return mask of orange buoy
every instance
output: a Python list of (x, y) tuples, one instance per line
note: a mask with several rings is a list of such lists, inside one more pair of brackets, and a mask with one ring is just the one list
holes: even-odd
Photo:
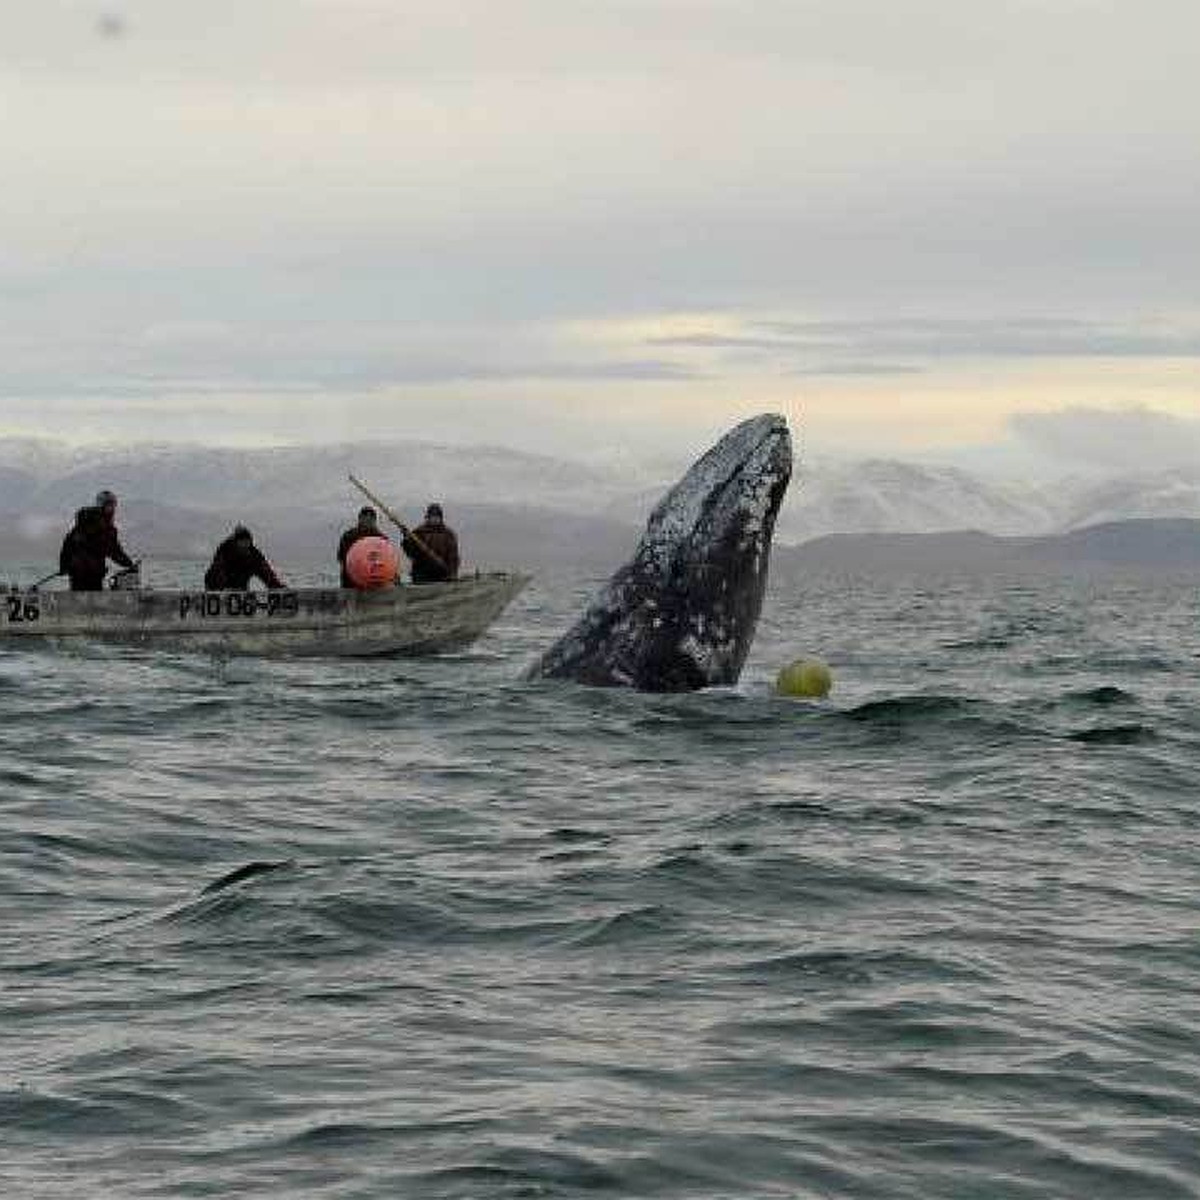
[(367, 536), (354, 542), (347, 554), (345, 562), (347, 574), (357, 588), (365, 590), (381, 588), (391, 585), (397, 577), (399, 562), (397, 550), (387, 538), (382, 536)]

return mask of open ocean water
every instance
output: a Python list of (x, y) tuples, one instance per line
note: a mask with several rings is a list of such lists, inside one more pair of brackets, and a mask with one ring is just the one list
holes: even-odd
[[(776, 573), (751, 661), (737, 690), (659, 697), (518, 680), (520, 671), (580, 610), (594, 580), (541, 577), (472, 652), (439, 660), (342, 663), (231, 661), (95, 648), (69, 654), (0, 651), (0, 1194), (6, 1197), (1114, 1197), (1200, 1196), (1200, 579), (1102, 574), (927, 577), (796, 575)], [(769, 693), (775, 669), (803, 653), (831, 662), (836, 690), (826, 703), (790, 703)], [(213, 887), (253, 863), (280, 865)]]

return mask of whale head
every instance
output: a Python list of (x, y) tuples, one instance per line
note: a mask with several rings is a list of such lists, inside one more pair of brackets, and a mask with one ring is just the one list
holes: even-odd
[(576, 624), (533, 665), (528, 675), (570, 679), (597, 686), (623, 686), (651, 692), (673, 692), (736, 683), (748, 653), (763, 601), (775, 520), (792, 472), (792, 446), (786, 422), (778, 415), (762, 415), (740, 423), (699, 459), (655, 507), (633, 558), (614, 575)]

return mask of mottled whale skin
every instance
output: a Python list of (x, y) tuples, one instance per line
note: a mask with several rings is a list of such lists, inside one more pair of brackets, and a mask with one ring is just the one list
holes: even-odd
[(778, 415), (762, 415), (740, 423), (699, 459), (655, 507), (634, 557), (614, 575), (577, 623), (530, 668), (527, 676), (568, 679), (594, 686), (626, 687), (649, 692), (678, 692), (736, 683), (748, 653), (762, 606), (775, 520), (792, 472), (792, 447), (786, 421)]

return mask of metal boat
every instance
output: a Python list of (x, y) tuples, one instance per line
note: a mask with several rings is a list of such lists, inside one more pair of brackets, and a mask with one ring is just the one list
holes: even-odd
[(500, 572), (466, 576), (451, 582), (364, 590), (301, 587), (276, 590), (219, 591), (122, 588), (93, 592), (14, 590), (0, 594), (0, 643), (10, 646), (98, 641), (222, 656), (337, 656), (421, 655), (460, 649), (475, 641), (529, 582), (528, 575)]

